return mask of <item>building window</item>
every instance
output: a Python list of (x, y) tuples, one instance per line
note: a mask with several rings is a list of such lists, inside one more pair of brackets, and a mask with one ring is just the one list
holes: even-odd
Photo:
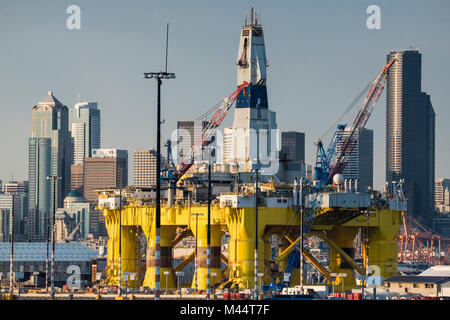
[(414, 283), (413, 286), (414, 288), (418, 288), (420, 286), (416, 283)]

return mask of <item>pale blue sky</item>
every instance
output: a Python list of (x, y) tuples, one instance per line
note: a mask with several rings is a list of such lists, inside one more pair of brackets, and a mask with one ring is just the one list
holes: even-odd
[[(28, 179), (28, 140), (31, 123), (31, 108), (51, 90), (59, 100), (72, 108), (80, 91), (82, 100), (97, 100), (102, 113), (102, 147), (128, 149), (130, 158), (130, 184), (132, 180), (132, 152), (136, 149), (155, 146), (155, 113), (156, 85), (154, 80), (142, 80), (142, 72), (163, 70), (164, 58), (165, 24), (170, 21), (169, 71), (176, 72), (177, 79), (166, 81), (163, 87), (163, 136), (168, 135), (179, 120), (192, 120), (233, 91), (236, 85), (236, 63), (240, 29), (251, 5), (260, 13), (265, 35), (267, 57), (270, 65), (268, 72), (269, 107), (276, 112), (279, 129), (306, 132), (306, 158), (309, 163), (313, 162), (315, 151), (313, 143), (335, 120), (360, 91), (382, 67), (390, 50), (417, 47), (423, 55), (422, 90), (430, 94), (436, 113), (436, 177), (450, 177), (450, 108), (448, 95), (450, 80), (450, 2), (446, 0), (421, 1), (403, 0), (378, 1), (374, 0), (308, 1), (167, 1), (45, 0), (37, 1), (1, 0), (0, 5), (0, 179), (9, 180), (13, 172), (16, 179)], [(383, 94), (367, 126), (375, 131), (374, 181), (377, 188), (383, 185), (385, 176), (385, 99)], [(368, 30), (366, 26), (366, 7), (375, 3), (381, 7), (381, 30)], [(66, 25), (66, 9), (71, 3), (81, 7), (81, 30), (67, 30)], [(224, 125), (231, 125), (232, 113)]]

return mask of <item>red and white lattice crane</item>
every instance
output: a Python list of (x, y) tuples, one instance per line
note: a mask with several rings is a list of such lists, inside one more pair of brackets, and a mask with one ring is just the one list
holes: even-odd
[(192, 166), (195, 158), (200, 155), (203, 151), (204, 146), (209, 143), (214, 134), (216, 129), (220, 126), (234, 102), (235, 102), (238, 96), (243, 90), (251, 84), (244, 81), (236, 90), (222, 101), (216, 106), (216, 111), (203, 129), (201, 133), (196, 139), (193, 145), (188, 153), (179, 166), (178, 170), (174, 176), (175, 182), (179, 180)]

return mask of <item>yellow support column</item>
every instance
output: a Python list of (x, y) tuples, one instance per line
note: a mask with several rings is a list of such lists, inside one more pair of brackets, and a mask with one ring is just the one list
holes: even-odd
[(118, 241), (119, 229), (118, 210), (114, 210), (104, 209), (103, 213), (105, 217), (105, 223), (107, 230), (109, 238), (107, 242), (107, 255), (108, 277), (108, 283), (112, 285), (118, 285), (118, 276), (119, 272), (118, 268), (119, 254), (119, 239)]
[[(228, 220), (228, 226), (230, 234), (229, 247), (230, 275), (235, 285), (245, 289), (254, 287), (254, 261), (255, 239), (255, 212), (254, 208), (239, 208), (231, 211)], [(258, 248), (264, 248), (264, 243), (262, 239), (265, 226), (262, 222), (264, 213), (266, 208), (261, 206), (259, 209), (260, 221), (258, 225)], [(264, 264), (264, 254), (258, 254), (258, 272), (263, 272)]]
[[(136, 261), (141, 258), (136, 255), (138, 245), (136, 236), (137, 234), (137, 226), (122, 226), (122, 230), (121, 234), (122, 242), (122, 259), (121, 257), (122, 265), (122, 279), (125, 272), (138, 274), (137, 265)], [(132, 282), (129, 278), (127, 282), (123, 280), (121, 284), (122, 288), (125, 288), (125, 284), (129, 287), (138, 287), (138, 280), (136, 276)]]
[(371, 226), (375, 223), (375, 227), (369, 227), (369, 246), (368, 250), (369, 256), (369, 270), (372, 275), (377, 276), (381, 276), (385, 278), (400, 274), (399, 273), (397, 259), (398, 251), (396, 238), (401, 222), (401, 211), (382, 210), (382, 211), (377, 212), (377, 217), (371, 219)]
[[(163, 293), (167, 287), (168, 289), (172, 289), (176, 288), (172, 266), (172, 238), (177, 227), (174, 225), (161, 225), (160, 246), (160, 260), (161, 264), (160, 269), (160, 286)], [(152, 227), (151, 238), (147, 243), (146, 266), (146, 270), (144, 282), (144, 287), (155, 288), (155, 229)], [(170, 275), (166, 277), (165, 273), (163, 272), (170, 271)], [(166, 281), (167, 277), (168, 284)]]
[[(199, 290), (206, 290), (207, 280), (207, 224), (205, 224), (205, 220), (203, 216), (201, 221), (199, 217), (198, 233), (200, 234), (195, 234), (195, 226), (192, 231), (198, 242), (197, 252), (198, 256), (197, 262), (198, 274), (198, 280), (197, 285)], [(221, 280), (222, 276), (220, 267), (221, 265), (221, 241), (222, 233), (220, 225), (211, 225), (211, 273), (216, 273), (216, 278)], [(195, 273), (192, 283), (192, 288), (196, 287), (195, 286)], [(211, 281), (211, 285), (214, 283)]]
[[(348, 290), (356, 287), (356, 282), (354, 274), (354, 269), (342, 256), (342, 255), (330, 246), (329, 265), (330, 273), (337, 273), (338, 275), (335, 282), (336, 287), (335, 288), (336, 291), (342, 291), (342, 279), (339, 273), (346, 273), (347, 275), (344, 280), (344, 290)], [(331, 240), (353, 259), (354, 257), (354, 247), (353, 242), (359, 228), (355, 227), (349, 227), (335, 226), (333, 229), (327, 232), (327, 237)]]
[[(112, 285), (118, 285), (119, 281), (119, 210), (104, 209), (105, 223), (109, 238), (107, 244), (107, 263), (109, 271), (109, 276), (108, 283)], [(121, 256), (122, 266), (122, 276), (124, 272), (136, 273), (138, 275), (137, 267), (139, 264), (140, 257), (136, 255), (139, 243), (137, 241), (137, 236), (139, 228), (140, 227), (126, 222), (129, 217), (130, 213), (129, 209), (122, 209), (122, 230), (121, 235), (122, 257)], [(136, 287), (139, 285), (137, 276), (134, 281), (128, 280), (127, 287)], [(125, 281), (122, 281), (121, 285), (125, 288)]]

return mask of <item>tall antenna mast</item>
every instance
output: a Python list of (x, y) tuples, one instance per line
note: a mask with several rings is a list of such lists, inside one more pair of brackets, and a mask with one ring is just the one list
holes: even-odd
[(167, 74), (167, 69), (168, 53), (168, 41), (169, 27), (169, 23), (167, 23), (166, 38), (166, 54), (165, 67), (165, 71)]

